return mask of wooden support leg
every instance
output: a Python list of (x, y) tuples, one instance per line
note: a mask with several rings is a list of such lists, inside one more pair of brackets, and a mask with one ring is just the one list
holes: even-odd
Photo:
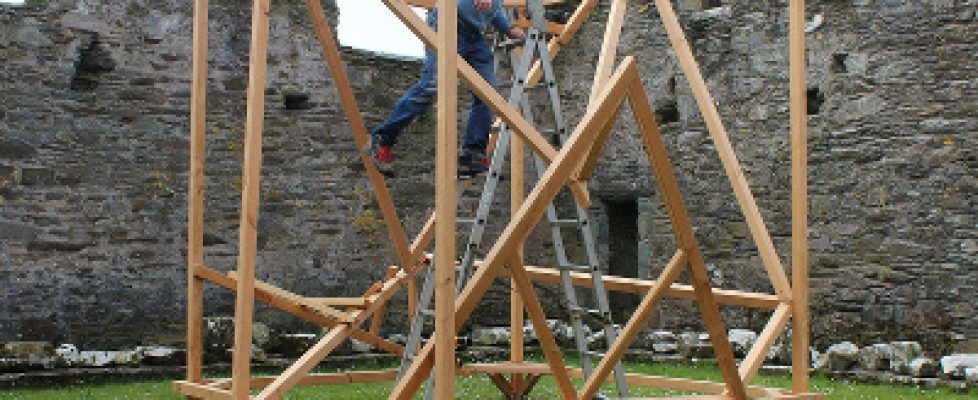
[(269, 0), (254, 0), (252, 14), (251, 53), (249, 61), (249, 81), (247, 93), (247, 107), (242, 188), (242, 200), (239, 233), (239, 250), (237, 268), (238, 276), (235, 309), (234, 350), (232, 364), (232, 394), (236, 400), (249, 400), (250, 367), (252, 348), (252, 330), (254, 299), (254, 283), (259, 200), (262, 134), (264, 118), (264, 100), (266, 80)]
[(650, 315), (663, 296), (664, 292), (677, 278), (687, 264), (687, 260), (684, 252), (679, 249), (660, 275), (656, 283), (643, 299), (625, 326), (612, 346), (586, 381), (580, 392), (580, 399), (592, 399), (608, 377), (614, 367), (620, 360), (628, 348), (637, 338), (639, 333), (644, 327)]
[(312, 370), (322, 359), (345, 339), (349, 336), (351, 330), (349, 325), (344, 324), (334, 328), (328, 333), (298, 360), (262, 391), (257, 398), (259, 400), (276, 400), (282, 398), (286, 391), (290, 389)]
[(488, 376), (492, 382), (504, 395), (506, 399), (514, 399), (516, 395), (512, 384), (500, 373), (489, 373)]
[(524, 300), (526, 309), (538, 338), (542, 350), (548, 361), (559, 391), (564, 399), (571, 399), (576, 397), (576, 393), (569, 376), (559, 347), (547, 323), (545, 315), (530, 281), (523, 267), (513, 265), (510, 269), (511, 280), (517, 287)]
[(206, 138), (206, 101), (208, 34), (208, 0), (194, 0), (193, 33), (193, 68), (191, 95), (191, 131), (190, 172), (188, 188), (188, 207), (187, 324), (187, 373), (186, 378), (188, 382), (197, 383), (203, 380), (203, 339), (202, 335), (203, 309), (203, 281), (196, 276), (196, 268), (203, 264), (203, 226), (204, 166)]
[[(511, 331), (510, 350), (510, 362), (515, 363), (524, 363), (524, 340), (523, 329), (525, 322), (523, 300), (515, 283), (511, 281), (510, 326)], [(510, 198), (511, 214), (515, 215), (524, 201), (524, 147), (521, 140), (517, 137), (511, 137), (511, 183)], [(519, 245), (513, 258), (512, 265), (522, 267), (524, 260), (523, 246)], [(522, 375), (514, 373), (511, 378), (514, 387), (520, 387), (524, 384)]]
[(437, 102), (436, 191), (435, 207), (437, 224), (435, 228), (435, 329), (432, 340), (436, 345), (435, 351), (434, 398), (439, 399), (450, 399), (455, 397), (455, 366), (456, 330), (454, 314), (455, 288), (456, 219), (457, 207), (456, 191), (457, 179), (457, 60), (457, 12), (458, 4), (456, 0), (438, 0), (437, 63)]
[(409, 261), (411, 258), (406, 236), (395, 208), (390, 193), (383, 177), (361, 150), (366, 146), (369, 140), (369, 136), (340, 57), (334, 37), (322, 8), (320, 0), (306, 0), (307, 9), (322, 49), (324, 58), (329, 66), (335, 87), (339, 95), (341, 104), (351, 128), (358, 152), (366, 169), (369, 180), (372, 186), (386, 226), (399, 261), (404, 269), (412, 266)]
[(688, 267), (690, 278), (704, 322), (711, 340), (720, 370), (730, 395), (738, 400), (746, 398), (746, 393), (737, 371), (737, 367), (717, 303), (711, 289), (704, 261), (677, 183), (649, 101), (640, 80), (636, 79), (633, 89), (629, 93), (631, 108), (640, 129), (647, 154), (669, 215), (677, 242), (687, 255), (689, 262)]
[(810, 343), (808, 261), (808, 210), (807, 187), (807, 108), (805, 26), (805, 0), (791, 0), (789, 8), (790, 20), (790, 99), (792, 179), (791, 201), (792, 217), (792, 284), (793, 290), (792, 369), (792, 390), (797, 393), (803, 393), (809, 390)]
[(759, 371), (771, 348), (783, 332), (787, 325), (791, 316), (791, 306), (787, 304), (781, 304), (776, 310), (748, 354), (745, 357), (740, 366), (739, 371), (741, 378), (745, 384), (749, 384)]

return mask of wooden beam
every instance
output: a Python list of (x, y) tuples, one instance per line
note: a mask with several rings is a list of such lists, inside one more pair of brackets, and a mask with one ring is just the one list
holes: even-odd
[(204, 196), (204, 174), (206, 138), (206, 105), (208, 34), (208, 0), (195, 0), (193, 14), (193, 48), (191, 94), (190, 168), (188, 188), (188, 236), (187, 277), (187, 368), (186, 379), (190, 382), (200, 382), (203, 378), (203, 282), (196, 277), (196, 266), (203, 264)]
[(656, 284), (642, 300), (606, 354), (601, 360), (587, 379), (581, 390), (579, 399), (591, 399), (595, 397), (602, 384), (606, 381), (615, 366), (621, 359), (628, 347), (637, 339), (639, 332), (643, 329), (652, 312), (662, 298), (663, 292), (679, 275), (687, 264), (687, 260), (683, 250), (678, 250), (669, 263), (661, 273)]
[[(287, 299), (292, 302), (327, 316), (339, 322), (349, 322), (351, 319), (350, 315), (332, 307), (323, 305), (291, 292), (265, 282), (252, 279), (254, 290), (268, 293), (276, 297)], [(241, 280), (240, 275), (234, 271), (228, 272), (228, 277), (236, 281), (240, 284)]]
[(503, 375), (499, 374), (487, 374), (492, 382), (504, 395), (506, 399), (511, 399), (515, 396), (515, 391), (513, 386)]
[(759, 371), (768, 355), (771, 348), (783, 332), (787, 325), (791, 316), (791, 308), (790, 304), (783, 304), (777, 308), (747, 355), (746, 355), (739, 368), (739, 373), (741, 378), (745, 384), (749, 384)]
[(434, 397), (438, 399), (455, 399), (455, 354), (456, 344), (455, 335), (457, 331), (453, 314), (456, 294), (455, 274), (457, 200), (456, 196), (458, 151), (457, 147), (458, 79), (458, 43), (457, 32), (458, 24), (458, 0), (438, 0), (436, 46), (437, 50), (437, 127), (435, 171), (436, 186), (435, 195), (435, 211), (436, 215), (434, 273), (435, 277), (434, 294), (434, 330), (431, 342), (435, 342)]
[[(523, 203), (525, 192), (525, 157), (524, 146), (519, 137), (513, 136), (511, 140), (510, 165), (510, 209), (511, 215), (515, 215)], [(511, 336), (510, 345), (510, 361), (514, 363), (520, 363), (525, 361), (523, 328), (525, 324), (525, 312), (522, 298), (515, 282), (511, 282), (510, 321)], [(513, 265), (522, 267), (524, 262), (524, 247), (521, 243), (517, 247), (511, 262)], [(519, 388), (525, 384), (522, 374), (514, 374), (510, 377), (514, 387)]]
[(666, 0), (655, 0), (656, 6), (693, 93), (732, 186), (756, 245), (757, 245), (766, 270), (776, 293), (783, 302), (791, 299), (791, 289), (785, 272), (745, 176), (705, 81), (701, 73), (670, 1)]
[[(711, 394), (722, 394), (727, 389), (723, 383), (710, 381), (700, 381), (683, 378), (679, 378), (655, 376), (632, 373), (627, 373), (625, 377), (628, 384), (630, 385), (676, 391)], [(460, 374), (467, 376), (479, 374), (501, 373), (519, 373), (540, 375), (550, 373), (550, 368), (547, 364), (533, 363), (513, 364), (497, 363), (495, 364), (471, 364), (463, 366), (460, 370)], [(750, 385), (747, 389), (748, 395), (753, 398), (771, 398), (779, 389), (772, 389)], [(576, 379), (584, 379), (583, 369), (578, 368), (568, 368), (569, 375)], [(613, 382), (613, 377), (609, 376), (604, 383)]]
[[(377, 311), (372, 317), (371, 324), (369, 330), (370, 334), (378, 335), (384, 319), (384, 315), (386, 310), (386, 302), (380, 306), (380, 307)], [(387, 273), (385, 277), (385, 281), (388, 280), (393, 279), (397, 276), (399, 269), (395, 266), (390, 266)], [(414, 280), (412, 278), (409, 282)]]
[(694, 289), (705, 326), (712, 342), (718, 366), (726, 384), (729, 395), (738, 400), (746, 399), (743, 383), (740, 379), (736, 369), (736, 364), (726, 330), (710, 285), (710, 279), (677, 182), (650, 103), (640, 79), (636, 79), (632, 89), (629, 93), (629, 102), (641, 134), (646, 151), (668, 213), (677, 243), (687, 256), (689, 277)]
[(351, 330), (349, 325), (344, 324), (335, 327), (329, 332), (297, 361), (266, 387), (261, 392), (257, 397), (258, 400), (280, 399), (284, 396), (285, 392), (295, 385), (305, 376), (331, 351), (350, 335)]
[[(714, 288), (712, 291), (718, 303), (726, 305), (773, 310), (781, 304), (775, 295), (720, 289)], [(611, 275), (602, 275), (603, 280), (606, 290), (644, 295), (656, 285), (657, 280), (650, 280), (634, 278), (627, 278)], [(554, 284), (560, 284), (560, 272), (553, 267), (525, 266), (528, 277), (535, 282)], [(673, 299), (696, 300), (695, 294), (692, 286), (674, 283), (663, 291), (663, 297)], [(571, 273), (572, 284), (579, 287), (593, 287), (593, 281), (588, 273)]]
[(532, 323), (542, 351), (546, 358), (552, 372), (559, 392), (564, 399), (572, 399), (576, 397), (576, 393), (567, 371), (560, 349), (550, 328), (543, 310), (535, 291), (522, 266), (511, 263), (510, 267), (512, 284), (516, 286), (523, 299), (527, 313)]
[(370, 296), (371, 303), (366, 309), (354, 311), (351, 315), (351, 323), (338, 325), (334, 328), (315, 345), (309, 350), (259, 394), (258, 400), (278, 399), (287, 391), (293, 387), (305, 376), (343, 340), (352, 334), (353, 328), (363, 323), (368, 317), (374, 313), (397, 291), (406, 284), (406, 280), (414, 276), (411, 272), (399, 272), (395, 278), (385, 282), (379, 293)]
[(339, 307), (362, 308), (366, 307), (368, 305), (368, 301), (362, 297), (307, 297), (307, 301), (322, 305), (333, 307)]
[[(518, 244), (524, 242), (530, 231), (540, 219), (564, 182), (573, 171), (577, 157), (586, 150), (598, 127), (614, 115), (614, 111), (620, 107), (625, 94), (637, 73), (633, 57), (628, 57), (623, 62), (607, 87), (603, 91), (601, 104), (587, 113), (527, 198), (525, 202), (510, 222), (486, 257), (484, 265), (477, 270), (456, 301), (455, 307), (456, 327), (461, 326), (468, 318), (497, 275), (501, 266), (511, 257)], [(429, 341), (421, 350), (404, 376), (395, 387), (389, 399), (398, 399), (405, 400), (412, 397), (432, 367), (434, 341)]]
[[(282, 297), (277, 293), (268, 292), (256, 287), (255, 292), (255, 299), (282, 311), (324, 327), (331, 328), (337, 326), (339, 322), (316, 311), (306, 308), (304, 304), (296, 302), (291, 298)], [(354, 329), (352, 336), (359, 340), (391, 354), (403, 355), (403, 346), (359, 329)], [(197, 277), (232, 291), (236, 290), (237, 279), (200, 265), (197, 269)]]
[[(367, 371), (309, 374), (303, 377), (295, 384), (295, 387), (329, 385), (352, 384), (392, 381), (396, 379), (397, 370), (379, 370), (377, 371)], [(275, 377), (269, 377), (254, 377), (251, 382), (251, 389), (262, 389), (268, 386), (274, 381)], [(217, 379), (210, 382), (209, 386), (220, 388), (230, 387), (230, 379)]]
[(338, 50), (335, 38), (330, 28), (322, 7), (320, 0), (306, 0), (307, 9), (323, 53), (323, 57), (327, 63), (336, 89), (347, 120), (350, 125), (356, 148), (364, 165), (396, 254), (403, 268), (410, 268), (410, 253), (405, 232), (398, 216), (391, 196), (383, 176), (373, 165), (362, 150), (368, 145), (369, 136)]
[(246, 400), (251, 398), (248, 392), (252, 347), (252, 331), (254, 300), (254, 286), (259, 200), (265, 89), (267, 70), (267, 48), (269, 24), (268, 20), (269, 0), (253, 0), (252, 21), (247, 98), (242, 187), (242, 200), (240, 213), (237, 270), (238, 276), (235, 305), (235, 323), (232, 369), (233, 384), (231, 392), (236, 400)]
[[(548, 22), (547, 32), (554, 35), (558, 35), (564, 31), (565, 25), (552, 22)], [(524, 30), (528, 29), (531, 25), (531, 22), (527, 19), (521, 19), (512, 22), (514, 26), (518, 27)]]
[[(411, 265), (409, 268), (415, 269), (420, 268), (421, 261), (425, 259), (425, 250), (434, 238), (435, 215), (433, 212), (428, 220), (416, 237), (411, 247)], [(410, 327), (413, 322), (413, 317), (416, 311), (419, 298), (417, 280), (416, 278), (412, 278), (408, 281), (407, 298), (407, 326)]]
[[(460, 56), (456, 56), (458, 74), (469, 88), (516, 133), (547, 163), (551, 163), (557, 152), (547, 139), (513, 107)], [(388, 7), (427, 47), (438, 54), (439, 50), (435, 45), (435, 32), (429, 27), (401, 0), (382, 0)], [(582, 182), (571, 182), (570, 187), (572, 192), (583, 207), (589, 206), (590, 202), (586, 184)]]
[[(612, 0), (609, 15), (593, 81), (588, 107), (592, 106), (601, 87), (605, 84), (612, 73), (615, 64), (620, 37), (627, 9), (627, 0)], [(587, 179), (596, 165), (598, 158), (610, 131), (614, 124), (614, 119), (602, 128), (602, 133), (598, 136), (588, 154), (581, 159), (578, 175), (579, 179)]]
[(790, 68), (790, 99), (792, 180), (791, 199), (792, 221), (791, 252), (793, 300), (792, 359), (792, 390), (797, 393), (809, 392), (810, 387), (809, 381), (810, 355), (808, 350), (810, 345), (808, 248), (807, 129), (807, 85), (805, 31), (805, 0), (791, 0), (789, 4)]
[(236, 398), (232, 396), (230, 391), (223, 389), (219, 389), (205, 384), (185, 381), (176, 381), (173, 385), (174, 390), (183, 395), (193, 398), (213, 400), (231, 400)]
[(612, 0), (601, 49), (599, 55), (589, 100), (589, 107), (593, 105), (601, 89), (608, 80), (613, 72), (621, 33), (627, 9), (627, 0)]

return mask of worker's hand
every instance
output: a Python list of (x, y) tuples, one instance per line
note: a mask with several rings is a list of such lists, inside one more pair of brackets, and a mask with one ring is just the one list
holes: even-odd
[(474, 5), (477, 10), (485, 12), (492, 8), (492, 0), (474, 0)]
[(507, 36), (511, 39), (516, 40), (523, 39), (525, 36), (523, 32), (519, 28), (515, 27), (513, 27), (507, 34)]

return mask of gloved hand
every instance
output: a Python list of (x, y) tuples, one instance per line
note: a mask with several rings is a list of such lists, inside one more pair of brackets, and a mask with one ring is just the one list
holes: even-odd
[(477, 10), (484, 12), (488, 10), (492, 7), (492, 0), (474, 0), (474, 5)]
[(525, 36), (523, 32), (519, 28), (515, 27), (513, 27), (507, 34), (507, 36), (511, 39), (516, 40), (523, 39)]

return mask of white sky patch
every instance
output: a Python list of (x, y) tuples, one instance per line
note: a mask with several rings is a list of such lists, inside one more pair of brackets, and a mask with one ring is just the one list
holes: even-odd
[(0, 4), (23, 4), (24, 2), (24, 0), (0, 0)]
[[(420, 58), (424, 56), (424, 47), (420, 40), (409, 30), (380, 1), (346, 0), (337, 0), (340, 11), (338, 32), (339, 42), (345, 46), (372, 51)], [(425, 11), (416, 7), (415, 11), (423, 18)]]

